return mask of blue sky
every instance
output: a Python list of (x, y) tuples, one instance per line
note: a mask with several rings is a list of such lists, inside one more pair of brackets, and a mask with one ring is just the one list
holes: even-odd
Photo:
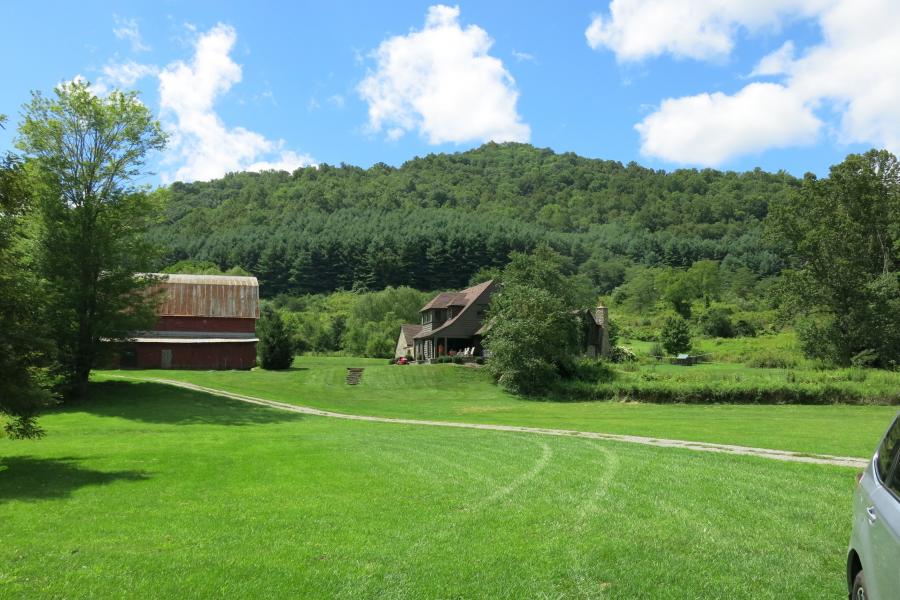
[[(417, 155), (465, 150), (490, 139), (527, 141), (537, 146), (665, 169), (689, 166), (742, 170), (755, 168), (824, 174), (847, 154), (876, 146), (898, 151), (900, 137), (900, 76), (894, 60), (900, 55), (900, 4), (892, 0), (735, 0), (726, 4), (702, 0), (616, 0), (595, 2), (474, 2), (446, 5), (417, 2), (366, 3), (170, 2), (6, 3), (0, 49), (5, 57), (0, 109), (14, 120), (32, 89), (50, 92), (56, 84), (80, 76), (97, 85), (98, 94), (114, 86), (135, 87), (173, 135), (171, 147), (154, 165), (159, 181), (211, 178), (230, 170), (345, 162), (366, 167), (379, 161), (397, 165)], [(0, 130), (0, 148), (10, 147), (14, 132)]]

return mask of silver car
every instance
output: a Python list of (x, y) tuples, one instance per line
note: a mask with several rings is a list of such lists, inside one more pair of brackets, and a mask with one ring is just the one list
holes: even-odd
[(847, 561), (847, 581), (850, 600), (900, 600), (900, 415), (898, 415), (882, 440), (874, 457), (859, 479), (853, 506), (854, 519)]

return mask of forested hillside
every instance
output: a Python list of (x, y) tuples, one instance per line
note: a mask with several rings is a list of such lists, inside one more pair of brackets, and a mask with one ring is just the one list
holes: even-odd
[(170, 251), (161, 267), (184, 259), (213, 261), (222, 269), (240, 267), (259, 276), (264, 295), (318, 293), (341, 289), (377, 289), (404, 284), (418, 289), (460, 288), (480, 269), (505, 265), (511, 250), (528, 251), (543, 239), (571, 260), (572, 267), (589, 277), (600, 293), (607, 293), (624, 281), (630, 266), (687, 267), (704, 258), (720, 262), (723, 271), (761, 278), (778, 273), (782, 265), (779, 251), (762, 241), (762, 222), (773, 199), (783, 198), (800, 182), (786, 173), (747, 172), (742, 173), (699, 170), (655, 171), (633, 164), (590, 159), (520, 144), (488, 144), (472, 151), (415, 158), (397, 169), (380, 163), (367, 170), (347, 165), (310, 167), (293, 172), (237, 173), (210, 182), (176, 183), (169, 187), (165, 220), (155, 229), (154, 237)]

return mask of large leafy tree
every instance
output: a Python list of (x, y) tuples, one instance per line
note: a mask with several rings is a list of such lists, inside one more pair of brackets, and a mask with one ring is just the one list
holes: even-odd
[(153, 295), (140, 293), (153, 283), (152, 277), (135, 277), (136, 273), (148, 269), (154, 250), (143, 235), (156, 213), (152, 198), (135, 186), (149, 152), (164, 148), (165, 136), (150, 110), (139, 101), (135, 93), (115, 91), (104, 97), (95, 96), (84, 81), (58, 85), (52, 98), (35, 92), (30, 103), (26, 105), (17, 145), (33, 163), (35, 176), (32, 184), (40, 199), (41, 225), (38, 259), (40, 271), (50, 288), (50, 324), (56, 341), (67, 398), (86, 395), (89, 373), (113, 341), (126, 339), (132, 330), (145, 328), (153, 319)]
[(566, 372), (571, 372), (573, 360), (579, 350), (581, 332), (580, 318), (575, 312), (586, 307), (590, 304), (588, 288), (580, 278), (565, 273), (570, 267), (565, 259), (546, 245), (539, 245), (532, 254), (514, 253), (509, 264), (501, 276), (501, 290), (493, 295), (487, 317), (491, 326), (484, 342), (491, 355), (487, 368), (502, 386), (517, 393), (538, 394), (547, 390)]
[(782, 307), (798, 320), (798, 330), (808, 355), (847, 364), (856, 356), (866, 356), (880, 366), (895, 366), (900, 360), (900, 283), (897, 276), (900, 265), (900, 166), (895, 156), (884, 150), (850, 155), (841, 163), (831, 168), (829, 177), (822, 179), (807, 174), (799, 191), (790, 198), (773, 204), (768, 220), (768, 233), (788, 249), (792, 269), (784, 274)]
[[(48, 369), (53, 357), (53, 348), (47, 334), (42, 287), (29, 262), (28, 235), (29, 221), (34, 216), (33, 203), (27, 187), (24, 166), (18, 158), (8, 153), (0, 162), (0, 374), (0, 413), (10, 418), (4, 427), (8, 436), (16, 438), (37, 437), (42, 434), (35, 417), (52, 399)], [(6, 119), (0, 114), (0, 127)]]

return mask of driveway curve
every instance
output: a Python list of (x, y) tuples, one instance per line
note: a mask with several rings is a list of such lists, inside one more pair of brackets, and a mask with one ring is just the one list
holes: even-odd
[(358, 421), (424, 426), (445, 427), (583, 438), (716, 453), (758, 457), (782, 461), (847, 467), (861, 469), (867, 465), (868, 459), (804, 453), (734, 445), (594, 432), (521, 426), (425, 420), (347, 414), (280, 402), (197, 385), (181, 381), (161, 378), (139, 378), (116, 375), (115, 378), (164, 384), (223, 397), (239, 401), (308, 415)]

